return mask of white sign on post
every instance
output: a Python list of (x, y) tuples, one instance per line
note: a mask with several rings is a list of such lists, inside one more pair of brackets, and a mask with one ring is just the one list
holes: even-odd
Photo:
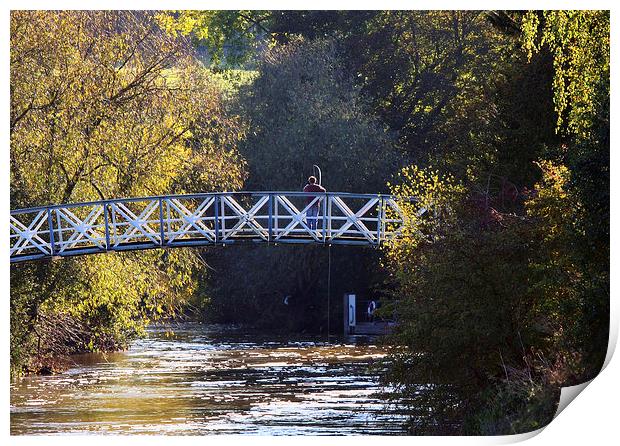
[(356, 324), (356, 295), (354, 294), (349, 294), (348, 297), (348, 324), (351, 332), (351, 328), (354, 328)]

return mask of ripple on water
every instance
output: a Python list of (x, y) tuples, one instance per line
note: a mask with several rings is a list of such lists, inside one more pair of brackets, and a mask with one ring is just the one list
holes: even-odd
[(319, 435), (381, 434), (403, 434), (404, 415), (386, 406), (380, 396), (382, 389), (372, 368), (387, 352), (378, 345), (330, 344), (311, 338), (291, 339), (247, 333), (220, 326), (185, 324), (172, 327), (175, 333), (170, 337), (167, 327), (154, 327), (147, 338), (136, 341), (127, 352), (104, 355), (86, 355), (76, 359), (75, 367), (60, 375), (26, 377), (11, 385), (11, 434), (79, 434), (84, 433), (204, 435), (208, 434)]

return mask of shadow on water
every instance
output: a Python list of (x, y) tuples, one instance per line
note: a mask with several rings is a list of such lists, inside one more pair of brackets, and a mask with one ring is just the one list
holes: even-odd
[(136, 341), (127, 352), (76, 356), (74, 367), (59, 375), (26, 377), (11, 385), (11, 434), (98, 433), (139, 434), (239, 434), (296, 435), (403, 434), (402, 425), (406, 417), (382, 400), (377, 367), (387, 352), (385, 348), (360, 339), (341, 339), (328, 344), (318, 337), (304, 336), (267, 335), (228, 327), (195, 324), (150, 328), (147, 338)]

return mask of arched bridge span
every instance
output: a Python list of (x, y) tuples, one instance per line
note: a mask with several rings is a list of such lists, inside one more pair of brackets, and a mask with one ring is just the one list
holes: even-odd
[[(337, 193), (267, 192), (222, 192), (107, 200), (92, 202), (67, 204), (12, 210), (10, 217), (10, 258), (12, 262), (104, 252), (156, 248), (216, 245), (245, 242), (365, 245), (374, 247), (401, 234), (404, 216), (395, 198), (388, 195)], [(315, 227), (308, 213), (313, 206), (319, 209)]]

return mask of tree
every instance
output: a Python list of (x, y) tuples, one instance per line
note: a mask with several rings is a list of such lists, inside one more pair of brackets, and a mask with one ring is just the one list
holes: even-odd
[[(320, 40), (309, 42), (300, 40), (267, 51), (258, 64), (258, 76), (251, 84), (241, 87), (236, 105), (232, 106), (243, 118), (251, 130), (240, 148), (248, 163), (249, 174), (246, 188), (250, 190), (301, 190), (316, 163), (322, 169), (323, 183), (329, 191), (378, 193), (385, 190), (386, 181), (396, 169), (398, 161), (393, 137), (370, 112), (363, 96), (345, 71), (333, 42)], [(223, 315), (243, 315), (250, 322), (282, 327), (284, 319), (291, 329), (327, 329), (324, 314), (327, 284), (328, 252), (322, 247), (258, 247), (228, 248), (227, 252), (212, 261), (213, 266), (221, 272), (213, 293), (213, 305)], [(354, 287), (368, 293), (376, 256), (368, 252), (367, 262), (358, 260), (361, 253), (350, 250), (345, 252), (333, 248), (333, 297)], [(286, 295), (292, 295), (289, 306), (281, 305)]]
[(235, 66), (247, 62), (266, 39), (269, 34), (269, 21), (272, 14), (268, 11), (240, 10), (236, 11), (210, 10), (184, 10), (164, 12), (157, 14), (157, 19), (161, 26), (171, 35), (191, 36), (192, 40), (197, 47), (204, 47), (207, 51), (207, 59), (212, 66)]
[(561, 129), (582, 137), (587, 136), (590, 130), (596, 123), (597, 108), (601, 106), (600, 99), (597, 95), (597, 90), (608, 88), (609, 80), (610, 32), (609, 11), (565, 11), (530, 12), (523, 17), (522, 26), (524, 47), (529, 56), (546, 48), (552, 53), (554, 66), (554, 100), (558, 117), (557, 125)]
[[(388, 377), (422, 412), (412, 420), (412, 429), (430, 428), (433, 433), (449, 427), (459, 432), (483, 434), (514, 433), (535, 429), (551, 421), (560, 387), (589, 380), (599, 371), (606, 353), (609, 306), (609, 188), (609, 80), (608, 13), (555, 11), (526, 14), (521, 22), (519, 15), (501, 14), (492, 20), (514, 36), (513, 20), (523, 27), (524, 53), (513, 38), (497, 44), (494, 61), (478, 60), (478, 70), (462, 69), (459, 74), (469, 80), (455, 84), (457, 91), (436, 121), (447, 146), (428, 158), (442, 169), (432, 174), (418, 169), (406, 170), (401, 184), (391, 188), (398, 196), (418, 195), (421, 200), (406, 210), (410, 217), (409, 236), (389, 248), (386, 256), (396, 284), (391, 309), (400, 321), (394, 340), (409, 346), (409, 350), (395, 356)], [(454, 189), (445, 172), (455, 172), (462, 181), (463, 193)], [(418, 207), (440, 210), (417, 216)], [(493, 187), (493, 177), (501, 179), (500, 187)], [(432, 393), (420, 388), (431, 383)]]
[[(565, 180), (556, 186), (573, 200), (574, 212), (580, 211), (569, 220), (573, 223), (563, 227), (561, 237), (570, 241), (557, 250), (564, 259), (572, 259), (572, 264), (563, 264), (554, 289), (558, 294), (569, 286), (579, 302), (580, 323), (572, 325), (573, 330), (568, 330), (568, 337), (588, 339), (586, 344), (576, 343), (584, 356), (580, 381), (592, 378), (602, 366), (606, 354), (609, 324), (609, 224), (610, 220), (609, 197), (609, 171), (610, 129), (609, 112), (610, 90), (609, 80), (610, 36), (609, 11), (558, 11), (530, 12), (524, 16), (522, 23), (524, 47), (530, 57), (537, 52), (549, 51), (553, 58), (553, 90), (558, 132), (568, 139), (558, 152), (554, 170), (566, 169)], [(558, 202), (556, 207), (563, 209), (562, 203)], [(552, 260), (551, 265), (558, 263)]]
[[(244, 171), (236, 146), (243, 132), (238, 122), (224, 113), (219, 92), (214, 83), (195, 61), (186, 40), (169, 36), (158, 27), (151, 14), (130, 12), (14, 11), (11, 15), (11, 205), (15, 208), (47, 204), (94, 200), (118, 197), (203, 191), (223, 187), (236, 188), (241, 185)], [(83, 327), (85, 333), (75, 340), (75, 349), (116, 347), (125, 345), (129, 335), (141, 330), (147, 317), (173, 312), (191, 293), (194, 286), (193, 272), (196, 261), (191, 251), (179, 251), (166, 253), (119, 254), (42, 263), (30, 263), (11, 267), (11, 291), (13, 364), (18, 370), (32, 351), (35, 334), (45, 318), (65, 316)]]
[[(394, 355), (386, 379), (395, 386), (415, 412), (409, 427), (413, 433), (451, 433), (493, 435), (526, 432), (543, 426), (553, 419), (561, 382), (552, 380), (545, 360), (553, 361), (562, 354), (550, 340), (556, 334), (557, 313), (550, 311), (551, 299), (539, 294), (537, 288), (545, 279), (535, 275), (537, 265), (532, 263), (533, 256), (543, 243), (543, 231), (536, 231), (536, 221), (520, 215), (501, 213), (473, 198), (472, 193), (452, 177), (438, 172), (414, 167), (403, 169), (400, 182), (392, 186), (393, 193), (403, 201), (403, 209), (407, 217), (405, 236), (386, 246), (386, 264), (395, 283), (394, 292), (386, 308), (398, 321), (392, 342), (409, 347)], [(406, 202), (409, 196), (419, 197), (415, 202)], [(564, 314), (558, 317), (565, 323)]]
[[(268, 190), (297, 190), (302, 188), (315, 163), (323, 169), (324, 184), (332, 191), (379, 192), (385, 189), (385, 181), (397, 170), (398, 157), (395, 153), (393, 136), (373, 115), (365, 98), (344, 69), (334, 42), (317, 40), (313, 42), (299, 41), (267, 51), (259, 65), (259, 76), (253, 83), (240, 90), (239, 112), (253, 129), (241, 149), (248, 161), (250, 177), (247, 187)], [(284, 176), (282, 172), (294, 172), (294, 176)]]

